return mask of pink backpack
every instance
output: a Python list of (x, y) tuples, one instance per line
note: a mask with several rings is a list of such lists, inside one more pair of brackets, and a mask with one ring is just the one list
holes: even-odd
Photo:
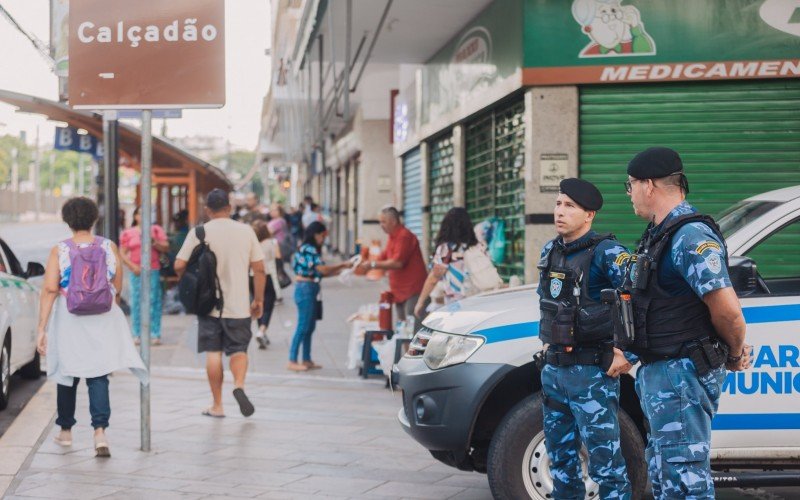
[(64, 241), (69, 250), (71, 270), (68, 279), (68, 285), (66, 293), (67, 308), (70, 313), (78, 315), (92, 315), (105, 313), (111, 310), (114, 298), (107, 275), (108, 271), (106, 260), (106, 253), (102, 246), (103, 238), (96, 236), (93, 243), (86, 246), (78, 246), (71, 238)]

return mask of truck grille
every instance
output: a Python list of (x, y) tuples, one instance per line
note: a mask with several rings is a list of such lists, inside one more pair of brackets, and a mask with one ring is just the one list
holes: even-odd
[(414, 336), (405, 355), (408, 357), (419, 357), (423, 356), (427, 345), (434, 332), (434, 331), (426, 327), (422, 327)]

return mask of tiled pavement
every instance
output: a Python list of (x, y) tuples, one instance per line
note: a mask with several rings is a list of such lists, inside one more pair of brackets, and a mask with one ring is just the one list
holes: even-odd
[(256, 406), (256, 414), (246, 419), (240, 415), (231, 394), (230, 375), (225, 386), (226, 419), (213, 419), (199, 414), (210, 401), (201, 357), (193, 353), (185, 336), (192, 319), (185, 316), (165, 316), (164, 345), (153, 349), (152, 415), (152, 452), (140, 452), (138, 382), (128, 373), (116, 373), (111, 381), (112, 417), (108, 433), (113, 457), (104, 461), (94, 458), (85, 389), (80, 392), (73, 448), (63, 449), (51, 441), (57, 429), (51, 427), (11, 485), (5, 498), (118, 498), (122, 499), (223, 498), (323, 499), (330, 498), (386, 499), (413, 498), (491, 499), (485, 475), (460, 472), (439, 463), (401, 430), (395, 416), (401, 405), (399, 394), (390, 392), (379, 378), (363, 381), (345, 367), (349, 327), (343, 319), (379, 293), (380, 285), (370, 284), (350, 289), (332, 279), (324, 284), (326, 319), (320, 324), (314, 340), (314, 359), (326, 368), (308, 374), (291, 374), (285, 371), (288, 343), (296, 320), (290, 293), (277, 308), (270, 334), (272, 344), (266, 352), (251, 347), (251, 364), (247, 391)]

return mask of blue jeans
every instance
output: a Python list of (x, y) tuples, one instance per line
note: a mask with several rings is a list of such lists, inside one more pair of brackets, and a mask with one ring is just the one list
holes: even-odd
[[(107, 428), (109, 424), (110, 412), (109, 387), (108, 375), (86, 379), (89, 397), (91, 421), (93, 428)], [(71, 429), (76, 423), (75, 414), (77, 389), (80, 379), (74, 378), (73, 386), (57, 385), (57, 415), (56, 424), (65, 430)]]
[[(150, 290), (149, 305), (151, 324), (150, 322), (151, 337), (158, 340), (161, 336), (162, 296), (162, 290), (158, 268), (150, 271)], [(141, 324), (140, 305), (141, 301), (141, 276), (130, 273), (131, 312), (133, 336), (137, 338), (141, 336)]]
[(294, 298), (297, 306), (298, 314), (298, 321), (296, 330), (293, 337), (289, 353), (289, 360), (296, 363), (301, 342), (303, 347), (303, 361), (311, 361), (311, 338), (314, 331), (317, 319), (317, 311), (316, 302), (320, 289), (320, 284), (312, 282), (296, 282), (295, 287)]

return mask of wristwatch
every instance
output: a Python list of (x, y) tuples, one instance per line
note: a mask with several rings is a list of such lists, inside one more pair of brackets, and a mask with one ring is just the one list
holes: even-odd
[(376, 267), (376, 261), (371, 261), (370, 263), (370, 267), (371, 269), (375, 269)]
[(732, 356), (728, 355), (726, 361), (728, 363), (738, 363), (742, 358), (744, 354), (744, 348), (739, 356)]

